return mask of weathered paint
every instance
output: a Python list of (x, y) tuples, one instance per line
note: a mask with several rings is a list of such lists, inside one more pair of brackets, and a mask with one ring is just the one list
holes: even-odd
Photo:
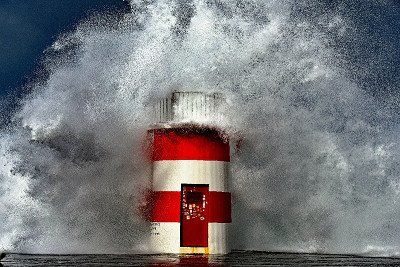
[(148, 132), (152, 142), (153, 177), (152, 182), (152, 206), (151, 219), (152, 223), (151, 239), (154, 252), (163, 253), (184, 253), (223, 254), (229, 252), (227, 236), (228, 226), (231, 221), (231, 195), (228, 188), (230, 152), (229, 139), (219, 129), (193, 124), (182, 124), (188, 122), (197, 121), (210, 116), (215, 116), (222, 99), (221, 94), (214, 94), (175, 92), (172, 96), (159, 102), (156, 110), (158, 123), (169, 123), (169, 125), (154, 128)]

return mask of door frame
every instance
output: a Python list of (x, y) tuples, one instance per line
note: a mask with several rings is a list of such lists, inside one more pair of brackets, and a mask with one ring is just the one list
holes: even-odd
[[(183, 219), (183, 204), (182, 206), (183, 200), (183, 190), (185, 186), (189, 186), (196, 187), (196, 186), (201, 187), (207, 187), (209, 193), (209, 184), (196, 184), (182, 183), (181, 186), (180, 208), (180, 247), (182, 247), (183, 242), (182, 237), (183, 239), (183, 223), (182, 225)], [(208, 213), (208, 207), (209, 203), (206, 204), (207, 216), (207, 221), (206, 219), (207, 226), (207, 230), (208, 228), (208, 220), (209, 222)], [(208, 198), (210, 197), (206, 196), (206, 201), (210, 200)], [(207, 235), (207, 244), (208, 242), (208, 233)]]

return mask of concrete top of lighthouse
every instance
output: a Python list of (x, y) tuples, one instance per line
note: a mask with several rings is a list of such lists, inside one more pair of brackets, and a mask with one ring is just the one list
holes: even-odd
[(191, 92), (186, 92), (174, 91), (166, 98), (159, 100), (154, 107), (155, 115), (155, 124), (189, 124), (187, 123), (196, 124), (213, 124), (221, 115), (220, 109), (225, 100), (221, 93)]

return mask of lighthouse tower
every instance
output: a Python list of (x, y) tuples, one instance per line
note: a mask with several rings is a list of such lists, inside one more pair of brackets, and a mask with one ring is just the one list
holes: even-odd
[(223, 99), (220, 94), (209, 94), (197, 92), (174, 92), (171, 96), (160, 101), (156, 107), (157, 123), (149, 132), (152, 142), (152, 156), (153, 172), (152, 176), (151, 245), (154, 252), (161, 253), (186, 253), (223, 254), (229, 252), (227, 237), (228, 226), (231, 221), (231, 196), (228, 187), (230, 153), (229, 140), (221, 130), (203, 123), (211, 116), (218, 116), (218, 107)]

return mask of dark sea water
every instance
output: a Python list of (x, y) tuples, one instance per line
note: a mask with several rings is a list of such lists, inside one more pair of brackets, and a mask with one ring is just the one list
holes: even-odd
[(291, 253), (261, 252), (246, 251), (236, 251), (226, 255), (216, 255), (207, 257), (196, 255), (156, 254), (111, 255), (106, 254), (74, 255), (49, 255), (27, 254), (9, 254), (0, 262), (4, 266), (188, 266), (192, 265), (199, 266), (400, 266), (400, 258), (382, 257), (370, 257), (350, 255)]

